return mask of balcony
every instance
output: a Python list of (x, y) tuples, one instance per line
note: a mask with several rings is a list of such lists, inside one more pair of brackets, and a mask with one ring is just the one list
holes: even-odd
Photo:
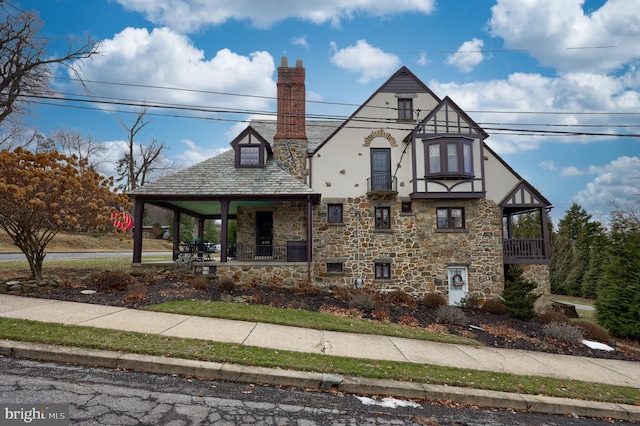
[(547, 263), (550, 261), (549, 257), (545, 251), (544, 239), (503, 239), (503, 248), (504, 264), (511, 264), (534, 263), (539, 264)]
[(397, 195), (397, 178), (389, 174), (376, 174), (367, 179), (367, 196), (371, 198), (382, 198)]

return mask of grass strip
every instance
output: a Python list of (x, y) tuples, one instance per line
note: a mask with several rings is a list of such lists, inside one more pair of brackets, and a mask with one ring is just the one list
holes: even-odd
[(539, 395), (625, 404), (634, 404), (640, 402), (640, 390), (636, 388), (539, 377), (523, 376), (492, 372), (400, 362), (380, 361), (267, 349), (233, 344), (95, 328), (6, 318), (0, 318), (0, 338), (10, 340), (151, 355), (206, 361), (324, 373), (380, 379), (388, 379), (526, 394)]
[(147, 307), (144, 309), (158, 312), (173, 313), (194, 316), (220, 318), (253, 322), (259, 322), (321, 330), (368, 334), (373, 334), (454, 344), (479, 345), (480, 343), (474, 340), (450, 334), (433, 332), (420, 328), (403, 327), (396, 324), (387, 324), (355, 318), (346, 317), (316, 312), (259, 305), (252, 305), (241, 303), (197, 300), (168, 302)]

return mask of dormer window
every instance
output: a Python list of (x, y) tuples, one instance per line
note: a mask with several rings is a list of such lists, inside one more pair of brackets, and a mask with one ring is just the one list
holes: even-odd
[(239, 167), (259, 167), (263, 165), (263, 159), (261, 162), (261, 147), (258, 145), (249, 146), (251, 145), (239, 145)]
[(425, 140), (426, 171), (427, 177), (438, 178), (470, 178), (474, 176), (473, 171), (473, 141), (465, 138), (441, 138), (443, 139)]
[(238, 168), (257, 168), (264, 167), (268, 157), (272, 155), (270, 145), (249, 125), (235, 140), (230, 143), (235, 152), (235, 166)]

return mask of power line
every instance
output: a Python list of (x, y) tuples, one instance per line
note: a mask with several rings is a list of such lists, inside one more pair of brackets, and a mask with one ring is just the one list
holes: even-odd
[[(155, 89), (180, 92), (194, 93), (236, 97), (243, 97), (276, 101), (278, 97), (249, 94), (183, 88), (170, 86), (148, 85), (132, 83), (112, 82), (96, 80), (80, 80), (76, 78), (66, 77), (55, 77), (55, 79), (69, 81), (80, 82), (127, 87), (135, 87), (147, 89)], [(516, 114), (541, 115), (636, 115), (640, 116), (640, 112), (611, 112), (595, 111), (591, 112), (587, 111), (576, 112), (568, 111), (525, 111), (503, 110), (465, 110), (466, 113), (490, 114), (507, 114), (511, 115)], [(352, 103), (321, 101), (307, 100), (306, 102), (310, 104), (331, 105), (354, 107), (360, 107), (362, 104)], [(397, 110), (396, 108), (385, 106), (368, 106), (368, 108), (376, 109), (374, 108)], [(85, 96), (83, 95), (73, 95), (76, 96)]]
[[(41, 96), (33, 96), (39, 100), (34, 103), (53, 106), (61, 106), (80, 109), (122, 113), (127, 111), (86, 106), (61, 105), (54, 102), (45, 102), (53, 100), (57, 101), (61, 100), (86, 104), (103, 104), (115, 106), (142, 107), (163, 110), (167, 109), (172, 110), (197, 112), (214, 114), (243, 115), (257, 114), (271, 116), (277, 116), (276, 112), (217, 108), (195, 107), (167, 104), (156, 104), (128, 102), (109, 100), (62, 98), (54, 96)], [(639, 133), (613, 133), (578, 131), (574, 130), (569, 131), (536, 129), (522, 129), (515, 127), (493, 127), (482, 125), (483, 130), (494, 132), (496, 134), (518, 136), (559, 136), (628, 137), (640, 137)], [(369, 129), (376, 130), (382, 125), (395, 124), (395, 120), (382, 120), (378, 118), (354, 117), (349, 128)], [(209, 117), (152, 112), (148, 115), (227, 122), (249, 122), (249, 119), (235, 119), (216, 117)], [(312, 120), (308, 124), (313, 127), (313, 120), (333, 120), (337, 123), (345, 121), (348, 117), (313, 115), (306, 115), (306, 119)], [(408, 126), (404, 128), (397, 128), (401, 130), (410, 131), (415, 128)], [(625, 127), (640, 127), (640, 125), (625, 125)], [(550, 124), (540, 126), (563, 126)], [(570, 125), (577, 127), (586, 127), (588, 126)], [(363, 125), (356, 124), (361, 122)]]

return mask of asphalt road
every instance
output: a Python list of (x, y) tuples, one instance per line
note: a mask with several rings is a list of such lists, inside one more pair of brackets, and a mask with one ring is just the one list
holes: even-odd
[[(87, 252), (53, 253), (46, 253), (45, 261), (53, 259), (79, 259), (102, 258), (133, 257), (131, 250), (126, 252)], [(15, 261), (26, 260), (24, 254), (20, 253), (0, 253), (0, 262), (5, 261)], [(142, 255), (147, 256), (170, 255), (171, 251), (165, 251), (161, 252), (143, 252)]]
[[(461, 407), (452, 402), (446, 404), (434, 405), (422, 401), (412, 402), (412, 406), (398, 407), (385, 407), (378, 405), (369, 405), (354, 395), (338, 393), (325, 393), (309, 390), (203, 380), (187, 377), (147, 374), (126, 371), (65, 365), (0, 357), (0, 404), (69, 404), (70, 423), (74, 425), (307, 425), (430, 425), (434, 426), (457, 425), (479, 425), (486, 426), (509, 425), (560, 425), (601, 426), (611, 424), (600, 420)], [(624, 426), (630, 423), (615, 423)]]

